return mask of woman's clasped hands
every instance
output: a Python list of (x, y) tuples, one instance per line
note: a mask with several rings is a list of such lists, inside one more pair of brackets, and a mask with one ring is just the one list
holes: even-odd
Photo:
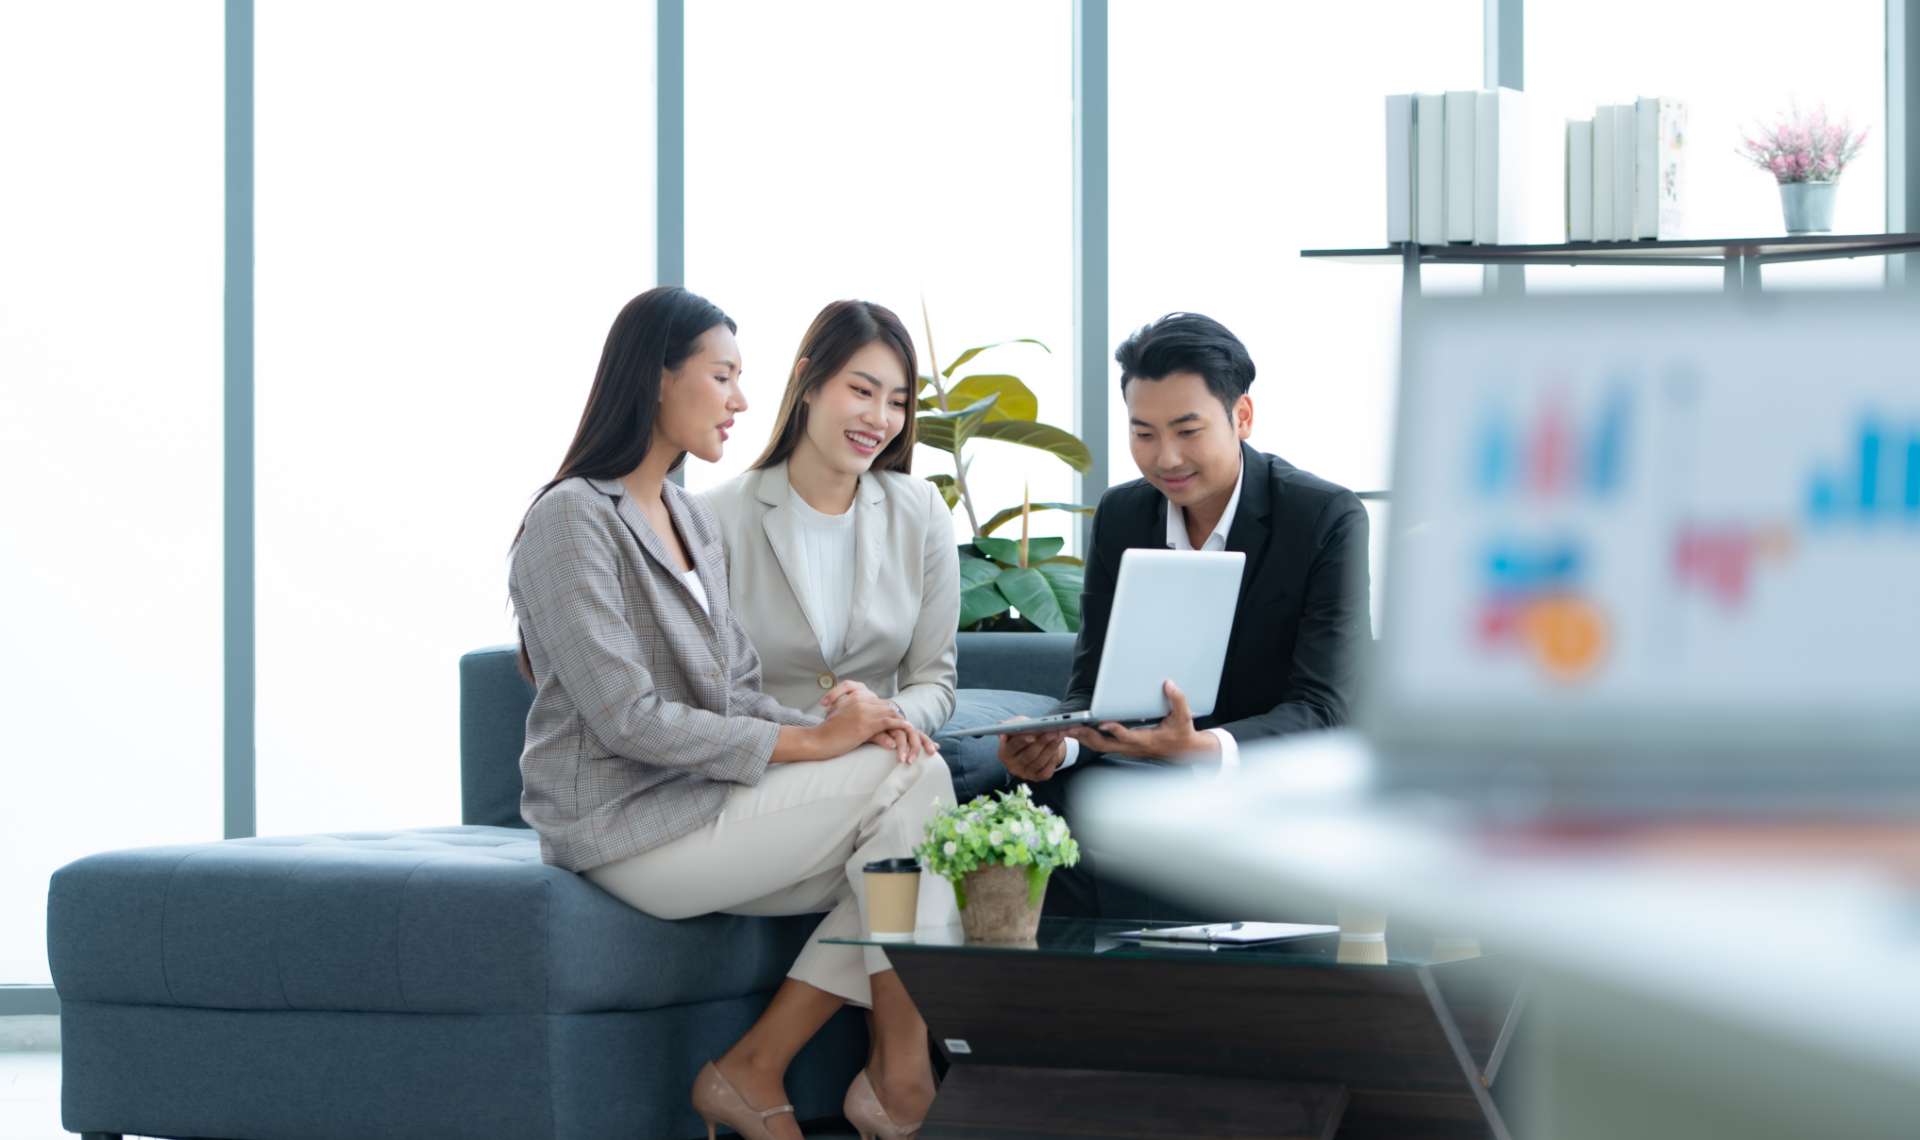
[(826, 719), (820, 728), (826, 729), (842, 721), (846, 722), (842, 729), (851, 741), (847, 746), (847, 751), (861, 743), (870, 743), (893, 750), (901, 763), (910, 763), (917, 758), (938, 751), (935, 742), (908, 722), (894, 703), (876, 696), (864, 683), (854, 680), (841, 680), (821, 698), (820, 704), (826, 711)]

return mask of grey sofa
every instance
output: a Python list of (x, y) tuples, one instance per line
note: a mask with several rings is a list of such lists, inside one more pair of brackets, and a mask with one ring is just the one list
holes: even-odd
[[(462, 826), (257, 839), (101, 853), (56, 871), (49, 891), (48, 952), (62, 1007), (64, 1125), (74, 1133), (264, 1140), (391, 1137), (526, 1140), (597, 1137), (670, 1138), (705, 1134), (686, 1101), (692, 1074), (756, 1018), (818, 918), (709, 917), (670, 923), (631, 910), (577, 876), (541, 864), (535, 839), (518, 818), (518, 759), (529, 696), (505, 647), (466, 654), (461, 666)], [(962, 634), (959, 662), (962, 699), (951, 728), (1039, 710), (1064, 688), (1073, 643), (1068, 635)], [(797, 1060), (787, 1087), (802, 1119), (831, 1118), (865, 1051), (864, 1024), (844, 1010)], [(942, 742), (965, 795), (1006, 781), (984, 741)]]

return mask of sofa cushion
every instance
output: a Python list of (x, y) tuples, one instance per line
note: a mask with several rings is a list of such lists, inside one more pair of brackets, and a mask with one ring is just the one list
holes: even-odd
[(997, 757), (999, 736), (959, 737), (951, 735), (955, 730), (981, 727), (1019, 716), (1033, 716), (1045, 713), (1055, 702), (1054, 698), (1032, 693), (990, 689), (961, 689), (957, 691), (955, 713), (934, 737), (949, 766), (959, 802), (965, 802), (982, 793), (1012, 786), (1011, 778)]
[(113, 852), (84, 858), (55, 872), (49, 894), (49, 953), (57, 991), (66, 1000), (235, 1009), (556, 1013), (646, 1009), (766, 991), (779, 983), (820, 916), (769, 919), (716, 915), (682, 921), (658, 920), (628, 907), (576, 874), (542, 864), (534, 835), (524, 828), (468, 827), (254, 839)]
[(998, 632), (959, 632), (956, 643), (957, 687), (1037, 693), (1056, 698), (1064, 695), (1070, 679), (1076, 636), (1070, 633)]

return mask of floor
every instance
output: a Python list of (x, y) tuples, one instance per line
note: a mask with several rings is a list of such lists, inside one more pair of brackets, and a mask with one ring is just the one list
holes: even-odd
[(0, 1140), (51, 1140), (69, 1135), (61, 1130), (59, 1120), (59, 1054), (55, 1051), (0, 1052)]
[[(63, 1131), (60, 1125), (60, 1056), (57, 1049), (16, 1049), (0, 1049), (0, 1140), (72, 1140), (72, 1135)], [(848, 1133), (809, 1133), (808, 1140), (856, 1140)]]

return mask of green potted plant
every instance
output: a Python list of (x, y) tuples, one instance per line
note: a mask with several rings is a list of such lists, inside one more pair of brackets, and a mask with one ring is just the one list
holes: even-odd
[[(1072, 503), (1027, 501), (999, 510), (982, 522), (966, 478), (974, 458), (965, 450), (974, 441), (1000, 441), (1046, 453), (1082, 473), (1091, 465), (1091, 453), (1083, 441), (1064, 429), (1038, 422), (1038, 398), (1017, 376), (1002, 372), (955, 375), (986, 352), (1014, 345), (1029, 345), (1050, 352), (1039, 340), (1024, 338), (968, 348), (939, 368), (929, 321), (927, 325), (928, 358), (936, 364), (933, 374), (919, 377), (918, 442), (952, 455), (955, 472), (930, 476), (950, 507), (963, 509), (974, 538), (959, 547), (962, 595), (958, 628), (1078, 632), (1082, 560), (1063, 555), (1063, 538), (1029, 538), (1031, 513), (1039, 510), (1091, 514), (1093, 507)], [(996, 537), (993, 532), (1018, 518), (1021, 538)]]
[(1065, 821), (1048, 807), (1033, 803), (1030, 787), (1022, 783), (1017, 790), (983, 795), (945, 810), (928, 822), (925, 842), (915, 851), (923, 866), (953, 884), (968, 942), (1019, 943), (1035, 940), (1048, 879), (1055, 867), (1076, 865), (1080, 851)]

